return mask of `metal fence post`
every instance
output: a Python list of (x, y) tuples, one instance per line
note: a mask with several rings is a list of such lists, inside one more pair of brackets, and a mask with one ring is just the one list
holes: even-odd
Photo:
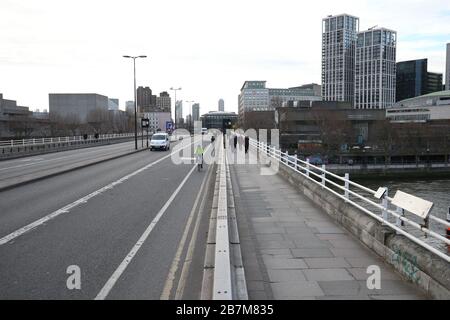
[(297, 154), (295, 154), (294, 157), (294, 167), (297, 171)]
[[(402, 227), (404, 224), (404, 222), (399, 218), (401, 217), (396, 217), (396, 224), (398, 227)], [(398, 208), (397, 206), (396, 211), (402, 218), (404, 216), (404, 212), (403, 208), (399, 207)]]
[[(325, 186), (325, 171), (323, 171), (322, 174), (322, 185)], [(325, 164), (322, 164), (322, 169), (325, 170)]]
[(384, 208), (382, 212), (382, 216), (383, 220), (388, 220), (388, 211), (387, 213), (388, 205), (388, 198), (387, 200), (388, 194), (388, 189), (386, 186), (386, 191), (384, 195), (382, 200), (382, 204), (383, 208)]
[(306, 174), (308, 178), (309, 176), (310, 167), (309, 165), (310, 161), (308, 157), (306, 160), (307, 164), (306, 165)]
[[(448, 207), (448, 210), (446, 218), (447, 222), (450, 222), (450, 207)], [(450, 227), (447, 227), (446, 232), (446, 238), (449, 239), (450, 239)], [(447, 245), (447, 251), (450, 252), (450, 245)]]
[(349, 173), (345, 173), (344, 179), (345, 183), (345, 198), (348, 199), (349, 199)]

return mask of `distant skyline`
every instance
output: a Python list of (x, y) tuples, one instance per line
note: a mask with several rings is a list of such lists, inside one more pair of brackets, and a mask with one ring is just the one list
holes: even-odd
[(201, 104), (201, 114), (217, 109), (217, 101), (222, 97), (226, 102), (225, 110), (237, 112), (238, 91), (245, 80), (266, 80), (268, 87), (290, 87), (313, 82), (321, 84), (321, 21), (329, 14), (347, 13), (360, 17), (360, 31), (376, 25), (396, 30), (398, 36), (397, 61), (427, 58), (430, 71), (443, 73), (445, 79), (445, 59), (446, 43), (450, 42), (450, 4), (448, 0), (355, 1), (351, 0), (303, 2), (294, 0), (266, 1), (256, 0), (216, 2), (204, 0), (180, 1), (152, 1), (130, 0), (126, 2), (71, 0), (64, 1), (52, 0), (1, 0), (0, 8), (0, 91), (6, 99), (13, 99), (31, 109), (48, 109), (48, 93), (96, 93), (119, 99), (121, 109), (125, 109), (125, 102), (133, 99), (133, 77), (132, 62), (121, 55), (145, 55), (149, 58), (137, 60), (137, 86), (150, 86), (154, 92), (168, 91), (174, 101), (170, 87), (183, 87), (177, 94), (177, 100), (192, 100)]

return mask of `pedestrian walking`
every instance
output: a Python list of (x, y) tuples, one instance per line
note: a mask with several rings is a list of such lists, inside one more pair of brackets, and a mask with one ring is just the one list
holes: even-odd
[(249, 137), (247, 136), (245, 136), (245, 144), (244, 142), (245, 146), (245, 153), (248, 153), (249, 145)]

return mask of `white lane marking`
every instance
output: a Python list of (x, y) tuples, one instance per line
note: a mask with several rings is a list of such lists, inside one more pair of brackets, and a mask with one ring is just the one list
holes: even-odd
[(155, 226), (159, 221), (166, 211), (174, 199), (196, 168), (194, 165), (189, 172), (168, 200), (160, 210), (144, 232), (136, 243), (109, 279), (95, 298), (95, 300), (104, 300), (107, 296), (115, 284), (127, 267), (146, 240)]
[(72, 208), (76, 207), (81, 204), (86, 203), (90, 199), (104, 192), (113, 188), (145, 170), (166, 159), (170, 157), (175, 153), (181, 150), (190, 146), (190, 144), (180, 149), (176, 149), (172, 154), (169, 154), (139, 169), (109, 184), (59, 209), (9, 234), (0, 239), (0, 245), (3, 245), (16, 238), (60, 215), (69, 212)]
[[(47, 159), (39, 158), (43, 160), (41, 161), (36, 161), (38, 159), (33, 159), (37, 162), (23, 164), (4, 168), (0, 168), (0, 171), (24, 167), (51, 161), (59, 160), (76, 156), (80, 156), (80, 152), (75, 154), (69, 155), (61, 157), (49, 159)], [(111, 151), (114, 150), (116, 151), (120, 149), (125, 149), (125, 147), (130, 147), (128, 146), (119, 146), (121, 147), (116, 147), (108, 148), (107, 151)], [(99, 152), (98, 148), (97, 150), (88, 151), (81, 153), (84, 155), (92, 153)], [(22, 161), (26, 161), (28, 160), (21, 160)], [(71, 151), (73, 150), (69, 150), (67, 151)], [(31, 160), (27, 161), (32, 161)]]
[(46, 160), (43, 158), (33, 158), (29, 159), (21, 159), (20, 162), (26, 162), (33, 161), (37, 161)]
[[(185, 227), (185, 229), (181, 239), (170, 269), (161, 295), (159, 300), (169, 300), (175, 278), (181, 259), (182, 252), (185, 246), (190, 228), (193, 221), (194, 216), (197, 211), (198, 202), (204, 190), (207, 181), (211, 175), (212, 167), (208, 167), (208, 173), (203, 180), (193, 206)], [(207, 149), (209, 149), (209, 145)]]

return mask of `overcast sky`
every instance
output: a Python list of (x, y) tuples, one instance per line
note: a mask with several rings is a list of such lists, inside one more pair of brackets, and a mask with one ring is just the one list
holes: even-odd
[(376, 25), (386, 27), (398, 31), (397, 61), (422, 58), (429, 58), (429, 71), (445, 73), (445, 43), (450, 42), (450, 0), (387, 0), (353, 1), (245, 0), (233, 1), (202, 0), (158, 1), (129, 0), (125, 1), (103, 0), (0, 0), (0, 93), (4, 93), (4, 98), (17, 100), (18, 104), (41, 109), (48, 108), (48, 93), (85, 92), (97, 93), (120, 99), (120, 107), (124, 109), (125, 100), (133, 100), (132, 61), (121, 56), (146, 54), (149, 58), (137, 61), (137, 85), (150, 86), (155, 93), (167, 90), (172, 86), (180, 86), (184, 89), (177, 94), (177, 99), (194, 100), (201, 104), (201, 113), (217, 109), (218, 98), (224, 98), (226, 111), (237, 111), (237, 97), (244, 80), (266, 80), (268, 87), (287, 87), (321, 81), (321, 19), (329, 14), (348, 13), (360, 17), (360, 31)]

